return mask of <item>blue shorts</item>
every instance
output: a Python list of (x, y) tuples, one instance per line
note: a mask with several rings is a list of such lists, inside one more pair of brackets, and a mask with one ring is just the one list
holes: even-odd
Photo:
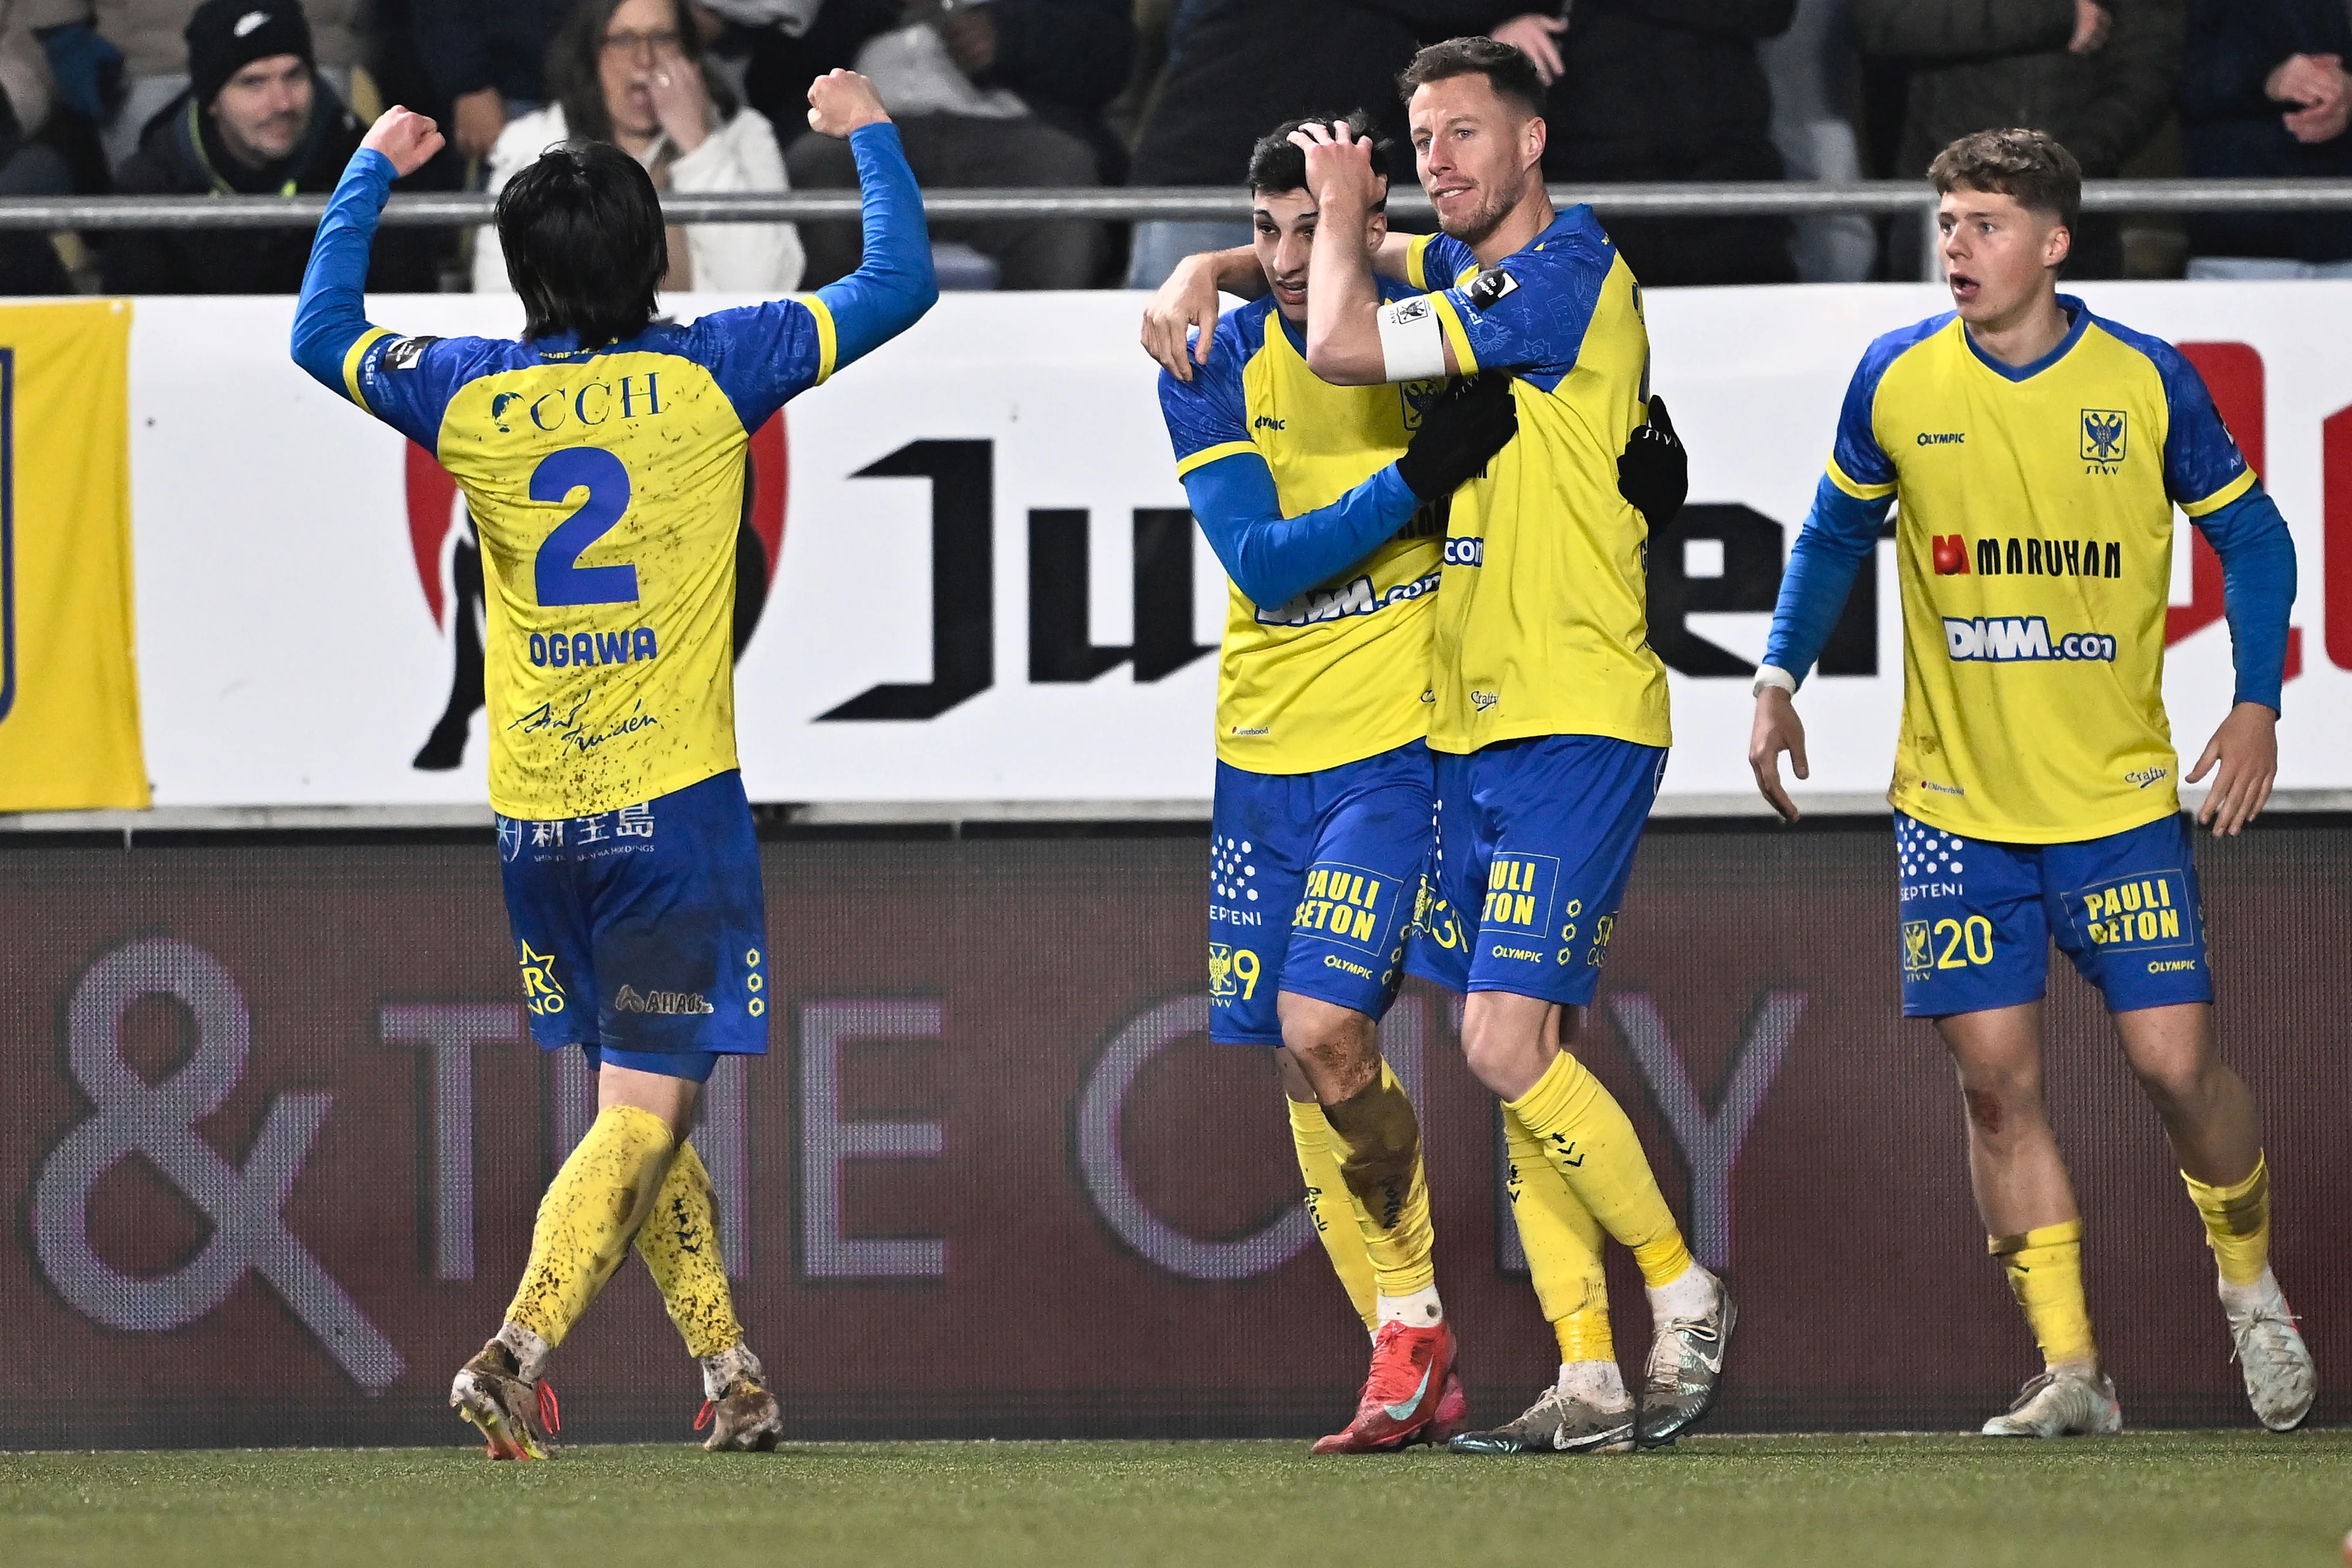
[(1665, 750), (1607, 737), (1563, 734), (1501, 742), (1465, 755), (1436, 753), (1437, 834), (1407, 970), (1454, 992), (1501, 991), (1574, 1006), (1589, 1005), (1597, 988), (1641, 832), (1654, 801), (1668, 754)]
[(1352, 1009), (1378, 1020), (1395, 998), (1417, 886), (1432, 838), (1431, 752), (1417, 741), (1366, 759), (1302, 775), (1261, 774), (1218, 763), (1213, 808), (1210, 923), (1211, 1038), (1214, 1043), (1279, 1046), (1276, 993), (1290, 992)]
[(1964, 839), (1897, 812), (1895, 816), (1901, 889), (1900, 960), (1906, 1016), (1937, 1017), (2016, 1005), (2044, 996), (2052, 937), (2115, 1013), (2213, 999), (2197, 879), (2186, 819), (2177, 815), (2100, 838), (2070, 844), (2022, 845)]
[(731, 771), (644, 803), (590, 816), (541, 820), (497, 819), (503, 883), (534, 1040), (543, 1050), (582, 1045), (617, 1065), (704, 1081), (714, 1064), (697, 1056), (765, 1053), (768, 1007), (764, 907), (755, 832), (739, 773)]

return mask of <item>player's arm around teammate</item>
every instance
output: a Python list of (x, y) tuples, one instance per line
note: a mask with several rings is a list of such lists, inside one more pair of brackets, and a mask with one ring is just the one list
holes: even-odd
[(1309, 257), (1317, 247), (1377, 246), (1386, 225), (1377, 205), (1348, 226), (1319, 224), (1291, 122), (1258, 142), (1249, 165), (1257, 265), (1272, 294), (1215, 323), (1197, 377), (1161, 376), (1160, 401), (1192, 509), (1234, 583), (1220, 665), (1210, 954), (1213, 1041), (1276, 1047), (1295, 1144), (1319, 1235), (1374, 1341), (1371, 1367), (1350, 1425), (1317, 1444), (1318, 1452), (1370, 1453), (1448, 1436), (1463, 1423), (1464, 1402), (1435, 1276), (1427, 1191), (1415, 1109), (1378, 1050), (1377, 1022), (1393, 1000), (1433, 822), (1424, 696), (1444, 510), (1454, 490), (1511, 438), (1517, 423), (1504, 389), (1334, 388), (1306, 368), (1303, 337)]
[(1787, 820), (1799, 816), (1779, 772), (1782, 753), (1807, 778), (1804, 731), (1793, 702), (1895, 499), (1906, 646), (1906, 702), (1895, 770), (1905, 1013), (1932, 1018), (1955, 1064), (1968, 1118), (1972, 1183), (1984, 1223), (2045, 1357), (2045, 1370), (1986, 1432), (2005, 1436), (2118, 1430), (2122, 1415), (2093, 1338), (2081, 1271), (2082, 1219), (2042, 1101), (2042, 998), (2052, 937), (2105, 996), (2126, 1058), (2163, 1123), (2210, 1242), (2251, 1402), (2265, 1426), (2294, 1426), (2316, 1391), (2309, 1358), (2267, 1262), (2268, 1178), (2252, 1099), (2216, 1049), (2201, 909), (2161, 694), (2164, 615), (2178, 504), (2221, 555), (2237, 698), (2188, 777), (2215, 781), (2197, 818), (2233, 837), (2267, 801), (2278, 763), (2275, 734), (2295, 570), (2287, 528), (2223, 426), (2197, 373), (2171, 346), (2101, 319), (2056, 289), (2079, 197), (2079, 171), (2064, 150), (2038, 132), (1988, 132), (1957, 141), (1936, 163), (1942, 250), (1956, 310), (1877, 340), (1847, 395), (1830, 467), (1791, 555), (1757, 691), (1748, 756), (1761, 793)]
[(852, 140), (863, 183), (867, 255), (856, 272), (812, 296), (715, 313), (684, 327), (655, 319), (667, 254), (660, 202), (642, 165), (608, 144), (566, 144), (517, 174), (499, 202), (500, 244), (527, 318), (521, 340), (402, 338), (366, 321), (362, 291), (369, 245), (392, 177), (429, 159), (441, 140), (432, 121), (396, 108), (373, 127), (329, 205), (295, 316), (293, 355), (316, 379), (432, 451), (464, 489), (497, 592), (487, 601), (486, 682), (502, 877), (533, 1039), (544, 1050), (581, 1047), (598, 1080), (598, 1113), (540, 1205), (528, 1267), (499, 1331), (456, 1376), (450, 1402), (497, 1458), (546, 1458), (555, 1418), (543, 1368), (634, 1245), (702, 1373), (715, 1448), (772, 1447), (782, 1426), (780, 1407), (733, 1312), (709, 1176), (688, 1140), (699, 1091), (722, 1058), (766, 1052), (767, 944), (756, 836), (735, 762), (730, 605), (749, 437), (789, 399), (914, 322), (935, 299), (919, 191), (870, 84), (838, 71), (811, 86), (811, 127)]
[[(1384, 297), (1369, 255), (1319, 247), (1311, 261), (1307, 357), (1323, 380), (1361, 385), (1470, 372), (1506, 381), (1520, 416), (1520, 436), (1454, 502), (1433, 648), (1431, 745), (1437, 754), (1438, 844), (1432, 885), (1433, 940), (1414, 946), (1413, 971), (1466, 994), (1462, 1039), (1471, 1071), (1503, 1100), (1513, 1152), (1512, 1194), (1540, 1300), (1560, 1342), (1560, 1375), (1516, 1422), (1456, 1440), (1466, 1451), (1588, 1450), (1669, 1442), (1713, 1405), (1735, 1316), (1729, 1292), (1691, 1257), (1624, 1111), (1574, 1056), (1670, 737), (1664, 668), (1647, 644), (1641, 564), (1644, 539), (1680, 500), (1680, 452), (1662, 424), (1646, 448), (1648, 346), (1637, 285), (1589, 208), (1555, 211), (1541, 181), (1543, 84), (1525, 54), (1486, 39), (1457, 39), (1423, 50), (1402, 79), (1420, 176), (1444, 232), (1408, 243), (1406, 297)], [(1638, 1404), (1613, 1362), (1599, 1247), (1604, 1234), (1631, 1247), (1650, 1288), (1654, 1336)], [(1342, 126), (1306, 126), (1295, 134), (1325, 224), (1355, 222), (1374, 192), (1361, 141)], [(1675, 474), (1671, 496), (1648, 486), (1663, 467)]]

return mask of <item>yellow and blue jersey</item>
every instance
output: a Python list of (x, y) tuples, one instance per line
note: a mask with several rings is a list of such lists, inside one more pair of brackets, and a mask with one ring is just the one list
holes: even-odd
[(933, 299), (919, 195), (891, 126), (862, 127), (852, 138), (867, 195), (868, 260), (856, 274), (814, 295), (714, 313), (686, 326), (656, 321), (630, 341), (586, 346), (566, 335), (526, 341), (404, 337), (363, 321), (356, 299), (369, 237), (391, 170), (379, 153), (357, 154), (322, 226), (296, 329), (296, 358), (317, 377), (433, 453), (462, 488), (481, 538), (487, 592), (485, 666), (492, 804), (503, 816), (528, 819), (585, 816), (650, 800), (736, 767), (730, 638), (748, 439), (787, 400), (912, 322)]
[(1216, 747), (1220, 762), (1252, 773), (1297, 775), (1359, 761), (1422, 739), (1426, 734), (1433, 599), (1438, 585), (1444, 506), (1423, 506), (1394, 471), (1434, 384), (1345, 387), (1324, 383), (1307, 367), (1302, 331), (1283, 318), (1270, 296), (1227, 313), (1217, 324), (1208, 362), (1186, 383), (1162, 372), (1159, 393), (1178, 464), (1197, 519), (1233, 580), (1220, 660)]
[(2176, 505), (2204, 529), (2224, 558), (2241, 698), (2277, 706), (2294, 574), (2292, 544), (2193, 367), (2170, 345), (2094, 315), (2078, 300), (2061, 296), (2071, 328), (2051, 353), (2021, 369), (1990, 359), (1955, 314), (1942, 314), (1876, 340), (1864, 355), (1845, 397), (1830, 465), (1785, 583), (1766, 662), (1801, 675), (1818, 654), (1826, 594), (1808, 583), (1822, 553), (1855, 560), (1874, 543), (1890, 499), (1898, 501), (1895, 543), (1905, 627), (1905, 699), (1890, 803), (1917, 821), (1973, 838), (2027, 844), (2073, 843), (2126, 831), (2177, 812), (2179, 767), (2161, 691)]
[(1647, 521), (1616, 489), (1617, 461), (1630, 436), (1646, 418), (1648, 344), (1638, 283), (1590, 209), (1569, 208), (1529, 245), (1483, 273), (1469, 247), (1443, 234), (1416, 237), (1408, 252), (1412, 283), (1426, 293), (1462, 373), (1500, 369), (1511, 374), (1520, 434), (1453, 500), (1436, 618), (1429, 744), (1457, 754), (1513, 738), (1589, 733), (1662, 748), (1672, 741), (1666, 669), (1648, 643), (1646, 611)]

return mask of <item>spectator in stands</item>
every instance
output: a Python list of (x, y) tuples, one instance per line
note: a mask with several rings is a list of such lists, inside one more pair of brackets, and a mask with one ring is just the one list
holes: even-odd
[[(1790, 30), (1759, 49), (1772, 97), (1771, 135), (1789, 179), (1831, 183), (1858, 181), (1864, 177), (1860, 143), (1850, 111), (1858, 102), (1855, 51), (1845, 15), (1845, 0), (1798, 0)], [(1871, 276), (1878, 247), (1874, 224), (1860, 214), (1828, 214), (1792, 220), (1791, 255), (1800, 281), (1863, 281)]]
[[(174, 103), (190, 86), (190, 64), (184, 34), (198, 5), (195, 0), (26, 0), (31, 24), (40, 29), (61, 78), (98, 73), (90, 95), (104, 101), (102, 132), (107, 163), (119, 166), (141, 146), (148, 127), (161, 110)], [(351, 89), (350, 71), (362, 58), (363, 0), (310, 0), (307, 9), (314, 52), (313, 68), (347, 101)]]
[[(124, 195), (289, 195), (331, 191), (366, 130), (314, 68), (312, 35), (299, 0), (205, 0), (187, 20), (184, 36), (191, 84), (153, 116), (137, 151), (115, 171), (115, 187)], [(312, 240), (303, 228), (210, 228), (119, 232), (108, 237), (101, 267), (106, 290), (118, 293), (291, 293), (299, 291)], [(368, 281), (372, 292), (431, 291), (437, 286), (430, 237), (424, 229), (391, 229), (378, 242)]]
[[(1615, 181), (1769, 181), (1781, 178), (1782, 165), (1770, 136), (1771, 97), (1757, 47), (1789, 28), (1796, 0), (1579, 0), (1560, 43), (1560, 65), (1549, 98), (1545, 172), (1549, 181), (1580, 185)], [(1778, 218), (1630, 219), (1603, 216), (1609, 233), (1643, 286), (1795, 281), (1787, 222)]]
[[(576, 137), (612, 142), (645, 164), (657, 189), (689, 194), (783, 190), (788, 180), (772, 123), (757, 110), (738, 104), (724, 81), (708, 68), (700, 35), (685, 0), (581, 0), (550, 47), (546, 83), (555, 100), (507, 124), (489, 154), (488, 188), (494, 193), (548, 148)], [(721, 223), (671, 226), (665, 290), (698, 289), (773, 295), (798, 288), (804, 268), (802, 243), (790, 224)], [(511, 289), (496, 230), (486, 226), (477, 236), (473, 284), (479, 292)]]
[[(2196, 177), (2352, 178), (2352, 137), (2346, 134), (2352, 110), (2352, 10), (2341, 0), (2193, 0), (2180, 103), (2187, 170)], [(2191, 279), (2352, 278), (2352, 213), (2194, 214), (2189, 221)]]
[[(730, 0), (730, 16), (754, 5), (775, 20), (755, 38), (746, 88), (756, 103), (766, 94), (780, 122), (790, 106), (802, 104), (814, 75), (849, 65), (873, 80), (898, 127), (910, 163), (924, 186), (1092, 186), (1118, 180), (1125, 153), (1102, 121), (1102, 109), (1127, 85), (1135, 38), (1128, 0)], [(967, 244), (993, 261), (1005, 289), (1079, 289), (1095, 283), (1104, 247), (1102, 224), (1081, 220), (1027, 219), (971, 224), (933, 223), (934, 238)], [(856, 188), (857, 181), (846, 142), (808, 135), (789, 144), (784, 156), (795, 184), (803, 188)], [(859, 227), (854, 221), (803, 225), (811, 285), (823, 285), (851, 271), (859, 262)]]
[[(0, 0), (0, 196), (59, 196), (72, 194), (73, 179), (65, 160), (52, 148), (34, 140), (47, 121), (55, 89), (46, 56), (26, 19), (24, 0)], [(70, 286), (58, 255), (46, 236), (24, 231), (0, 231), (0, 295), (53, 294), (68, 291)]]
[[(1187, 0), (1178, 10), (1165, 73), (1141, 131), (1129, 179), (1134, 184), (1240, 188), (1253, 143), (1269, 126), (1305, 115), (1363, 108), (1375, 117), (1376, 132), (1402, 148), (1411, 142), (1395, 79), (1423, 45), (1465, 34), (1492, 36), (1528, 50), (1541, 70), (1558, 71), (1559, 57), (1550, 40), (1563, 27), (1557, 16), (1532, 11), (1525, 0)], [(1239, 216), (1229, 223), (1157, 222), (1138, 224), (1126, 281), (1130, 288), (1156, 288), (1185, 254), (1251, 243), (1249, 224)]]
[[(2170, 113), (2183, 66), (2185, 0), (1850, 0), (1857, 37), (1864, 53), (1898, 59), (1909, 67), (1907, 106), (1896, 166), (1906, 175), (1922, 175), (1937, 151), (1956, 138), (1980, 130), (2018, 126), (2048, 132), (2076, 156), (2086, 178), (2115, 177)], [(2111, 217), (2087, 214), (2074, 232), (2069, 279), (2116, 277), (2122, 273), (2121, 233)], [(1925, 257), (1924, 238), (1914, 232), (1911, 253)]]
[(572, 7), (570, 0), (411, 0), (412, 25), (417, 47), (435, 84), (452, 105), (451, 142), (467, 160), (487, 157), (509, 121), (540, 107), (549, 96), (542, 80), (543, 62), (550, 45)]

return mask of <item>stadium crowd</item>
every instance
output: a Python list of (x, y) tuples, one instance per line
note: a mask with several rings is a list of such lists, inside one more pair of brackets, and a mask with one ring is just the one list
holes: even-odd
[[(1558, 184), (1919, 177), (1934, 150), (1971, 131), (2003, 125), (2047, 130), (2076, 153), (2087, 176), (2352, 176), (2352, 6), (2339, 0), (0, 0), (0, 195), (326, 193), (379, 110), (406, 102), (444, 123), (448, 147), (402, 188), (495, 190), (545, 146), (575, 135), (614, 142), (646, 165), (659, 188), (697, 193), (855, 186), (845, 145), (806, 133), (804, 91), (815, 74), (848, 65), (877, 81), (925, 186), (1234, 185), (1263, 129), (1291, 116), (1365, 107), (1391, 137), (1403, 131), (1394, 76), (1426, 42), (1478, 34), (1517, 44), (1536, 60), (1549, 89), (1546, 175)], [(1917, 278), (1927, 259), (1916, 222), (1835, 216), (1613, 221), (1612, 236), (1648, 285)], [(0, 235), (0, 293), (294, 291), (310, 239), (295, 229)], [(1246, 225), (1034, 220), (932, 226), (943, 287), (1023, 289), (1156, 285), (1185, 252), (1243, 240)], [(2070, 277), (2282, 278), (2352, 272), (2352, 214), (2254, 214), (2174, 219), (2085, 219)], [(673, 236), (671, 287), (769, 292), (824, 284), (857, 264), (856, 224), (689, 226)], [(376, 252), (373, 287), (405, 290), (506, 288), (495, 236), (395, 231)]]

